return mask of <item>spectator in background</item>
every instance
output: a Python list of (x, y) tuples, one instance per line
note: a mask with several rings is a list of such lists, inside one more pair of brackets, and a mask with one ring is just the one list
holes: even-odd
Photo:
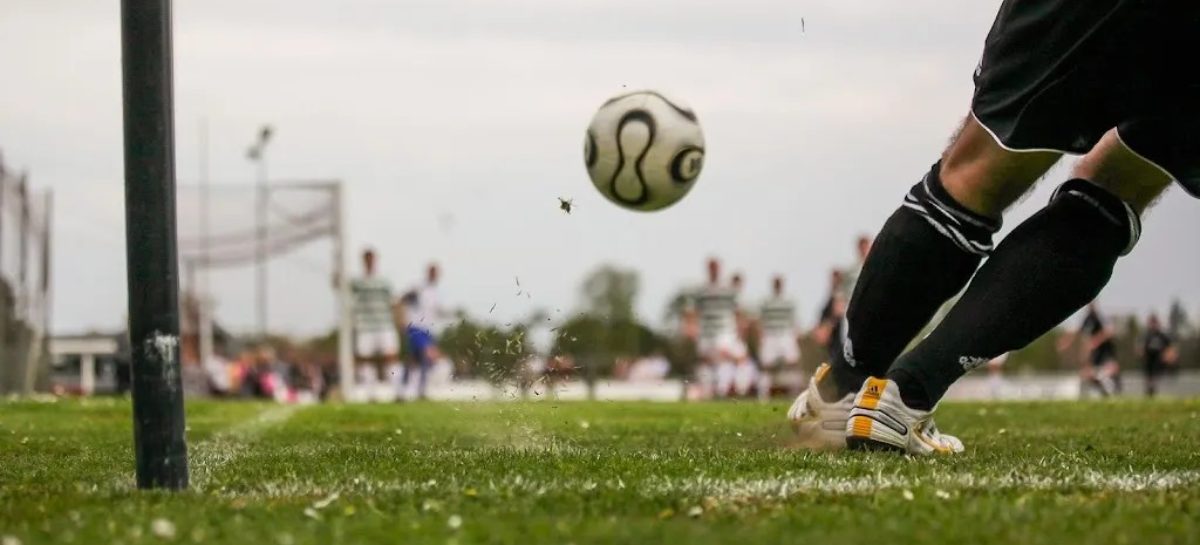
[(270, 398), (272, 393), (268, 386), (270, 382), (267, 376), (269, 372), (268, 366), (263, 360), (258, 350), (248, 350), (243, 353), (239, 363), (243, 370), (240, 382), (240, 391), (242, 396), (254, 398)]
[(1168, 366), (1176, 364), (1176, 352), (1173, 340), (1169, 334), (1164, 331), (1157, 315), (1152, 313), (1148, 319), (1146, 332), (1137, 350), (1145, 365), (1146, 397), (1153, 397), (1157, 394), (1161, 378)]
[(670, 363), (665, 356), (662, 351), (656, 351), (650, 355), (639, 358), (634, 361), (628, 370), (627, 376), (627, 380), (631, 382), (656, 382), (665, 379), (670, 370)]
[(229, 396), (235, 394), (235, 376), (233, 371), (231, 362), (218, 354), (214, 353), (208, 362), (202, 362), (207, 379), (208, 393), (210, 396), (220, 398)]

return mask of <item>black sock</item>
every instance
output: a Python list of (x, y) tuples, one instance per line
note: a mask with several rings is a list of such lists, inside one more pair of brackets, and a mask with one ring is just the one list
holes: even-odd
[(954, 201), (942, 186), (939, 176), (940, 161), (907, 194), (902, 205), (888, 220), (875, 240), (860, 274), (847, 308), (843, 350), (831, 355), (835, 390), (821, 394), (828, 399), (836, 399), (858, 390), (867, 376), (882, 377), (904, 348), (929, 321), (943, 303), (963, 288), (984, 256), (990, 252), (992, 235), (999, 229), (999, 221), (977, 215)]
[(1140, 231), (1140, 221), (1130, 207), (1105, 190), (1083, 179), (1067, 181), (1057, 190), (1047, 206), (1020, 225), (1002, 241), (988, 261), (979, 270), (968, 289), (935, 330), (895, 364), (887, 376), (898, 383), (904, 402), (915, 409), (930, 410), (955, 380), (968, 371), (1001, 354), (1024, 347), (1097, 296), (1110, 277), (1117, 258), (1132, 249)]

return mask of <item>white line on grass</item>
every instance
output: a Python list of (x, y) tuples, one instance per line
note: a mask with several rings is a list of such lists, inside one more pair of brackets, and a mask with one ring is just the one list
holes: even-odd
[(649, 498), (690, 498), (711, 497), (721, 500), (782, 500), (808, 494), (860, 495), (892, 490), (933, 489), (940, 494), (968, 491), (1022, 490), (1035, 491), (1095, 491), (1128, 492), (1172, 490), (1200, 485), (1200, 471), (1180, 470), (1121, 473), (1081, 470), (1077, 471), (1037, 474), (980, 475), (969, 473), (950, 473), (919, 476), (876, 475), (853, 477), (834, 477), (815, 472), (762, 479), (717, 478), (700, 475), (685, 477), (652, 477), (644, 479), (597, 479), (528, 477), (521, 475), (498, 476), (483, 482), (462, 481), (454, 478), (422, 481), (412, 480), (377, 480), (360, 476), (341, 483), (315, 483), (309, 480), (263, 481), (249, 490), (227, 492), (232, 496), (276, 498), (326, 496), (333, 494), (457, 494), (467, 488), (476, 488), (481, 495), (493, 490), (498, 493), (536, 495), (624, 490), (626, 494), (634, 494)]
[(282, 424), (292, 417), (300, 409), (299, 405), (281, 405), (265, 409), (250, 419), (237, 424), (193, 445), (189, 450), (189, 459), (192, 471), (192, 485), (196, 490), (203, 491), (215, 473), (221, 468), (240, 457), (247, 452), (254, 441), (269, 428)]

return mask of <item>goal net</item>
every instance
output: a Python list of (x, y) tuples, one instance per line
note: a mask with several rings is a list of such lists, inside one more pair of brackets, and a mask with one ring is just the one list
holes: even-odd
[[(181, 282), (181, 360), (195, 378), (200, 370), (212, 371), (221, 362), (236, 358), (247, 345), (232, 340), (236, 337), (261, 339), (265, 336), (317, 337), (332, 333), (337, 345), (333, 355), (305, 356), (334, 359), (341, 378), (352, 377), (346, 279), (343, 271), (345, 243), (341, 209), (342, 184), (338, 181), (288, 181), (265, 185), (233, 184), (178, 185), (177, 192), (177, 221)], [(334, 361), (316, 361), (323, 366)]]

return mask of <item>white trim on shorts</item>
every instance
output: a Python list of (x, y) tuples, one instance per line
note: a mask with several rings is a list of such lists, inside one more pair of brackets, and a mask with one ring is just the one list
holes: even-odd
[(1119, 128), (1113, 128), (1119, 142), (1130, 152), (1143, 161), (1151, 165), (1167, 176), (1173, 181), (1177, 181), (1180, 179), (1170, 173), (1166, 168), (1151, 160), (1131, 147), (1123, 138), (1120, 133)]
[(971, 118), (989, 134), (999, 147), (1011, 152), (1020, 153), (1045, 152), (1053, 152), (1070, 155), (1080, 155), (1080, 153), (1075, 151), (1069, 151), (1052, 148), (1015, 148), (1010, 146), (1003, 142), (995, 132), (978, 118), (972, 108), (970, 111)]
[[(972, 118), (987, 132), (998, 146), (1007, 151), (1017, 153), (1040, 152), (1055, 152), (1067, 155), (1079, 156), (1086, 155), (1087, 151), (1083, 153), (1052, 148), (1027, 148), (1021, 149), (1012, 147), (1004, 143), (995, 132), (979, 119), (972, 109), (970, 113)], [(1200, 199), (1200, 193), (1192, 193), (1186, 184), (1180, 182), (1180, 178), (1172, 174), (1169, 170), (1140, 153), (1128, 144), (1121, 135), (1118, 127), (1111, 127), (1122, 146), (1140, 159), (1151, 165), (1167, 176), (1187, 193)]]

